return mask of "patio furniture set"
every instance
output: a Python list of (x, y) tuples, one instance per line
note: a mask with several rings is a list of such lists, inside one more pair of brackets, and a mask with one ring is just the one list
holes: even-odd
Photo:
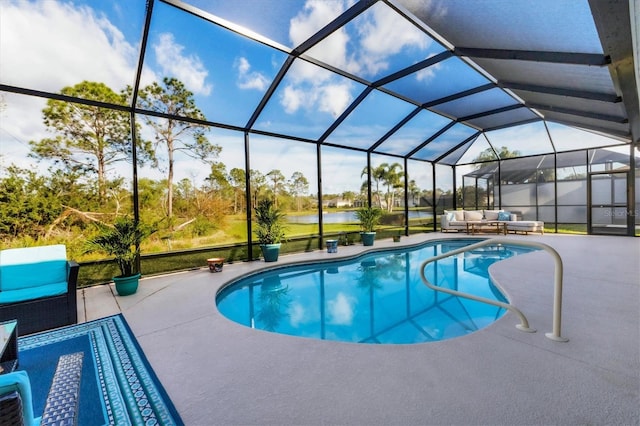
[(75, 425), (79, 406), (80, 384), (84, 354), (80, 352), (62, 355), (58, 360), (55, 371), (47, 396), (43, 413), (40, 417), (34, 413), (31, 381), (27, 372), (22, 370), (17, 370), (19, 364), (17, 346), (17, 320), (0, 323), (0, 388), (0, 425)]
[(0, 251), (0, 321), (17, 320), (22, 334), (28, 334), (54, 328), (77, 323), (77, 307), (76, 292), (79, 263), (67, 259), (65, 244), (44, 246), (7, 249)]
[(80, 390), (80, 381), (83, 359), (83, 353), (66, 354), (59, 358), (42, 416), (34, 415), (30, 378), (26, 371), (18, 370), (19, 364), (17, 345), (18, 326), (23, 335), (77, 323), (77, 295), (76, 291), (79, 263), (67, 259), (65, 245), (44, 246), (0, 250), (0, 424), (44, 425), (49, 424), (75, 424)]
[(445, 210), (441, 216), (441, 232), (457, 231), (455, 232), (463, 231), (468, 234), (487, 233), (505, 234), (510, 233), (519, 233), (526, 234), (536, 232), (542, 234), (544, 233), (544, 222), (531, 220), (518, 220), (517, 215), (507, 211), (501, 210), (457, 210), (449, 211)]

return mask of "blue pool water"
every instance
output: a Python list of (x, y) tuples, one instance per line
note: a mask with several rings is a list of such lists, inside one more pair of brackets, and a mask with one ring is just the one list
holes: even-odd
[[(431, 290), (422, 283), (419, 269), (423, 261), (438, 254), (480, 241), (475, 239), (429, 242), (421, 247), (379, 251), (348, 260), (281, 267), (249, 276), (228, 285), (219, 292), (216, 300), (219, 311), (229, 319), (248, 327), (285, 334), (318, 339), (377, 344), (404, 344), (437, 341), (465, 335), (487, 326), (503, 315), (504, 309)], [(449, 257), (427, 265), (426, 276), (432, 284), (506, 302), (501, 292), (491, 284), (487, 271), (491, 263), (532, 250), (513, 246), (487, 246), (481, 249)]]

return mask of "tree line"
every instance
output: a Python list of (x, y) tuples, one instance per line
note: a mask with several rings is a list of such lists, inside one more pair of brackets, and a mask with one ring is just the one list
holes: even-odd
[[(224, 226), (227, 215), (241, 214), (256, 206), (261, 198), (271, 198), (277, 207), (290, 211), (317, 210), (317, 198), (309, 195), (309, 180), (298, 170), (288, 177), (276, 169), (264, 173), (258, 170), (228, 169), (219, 159), (223, 147), (208, 139), (206, 117), (197, 106), (193, 94), (177, 79), (168, 77), (135, 91), (129, 86), (118, 93), (103, 83), (87, 81), (60, 90), (65, 97), (83, 99), (86, 103), (49, 99), (42, 111), (43, 122), (50, 137), (29, 141), (29, 157), (39, 162), (51, 162), (46, 175), (14, 165), (7, 166), (0, 177), (0, 242), (7, 243), (18, 239), (35, 240), (63, 235), (86, 236), (92, 229), (88, 225), (93, 222), (111, 223), (116, 216), (131, 214), (133, 210), (131, 180), (117, 174), (118, 166), (135, 163), (140, 167), (147, 166), (164, 172), (164, 179), (137, 178), (140, 217), (170, 232), (189, 225), (193, 235), (202, 235)], [(399, 205), (404, 189), (404, 170), (399, 163), (383, 163), (375, 167), (363, 169), (361, 175), (364, 179), (359, 194), (349, 191), (335, 195), (353, 206), (357, 200), (363, 205), (368, 189), (368, 176), (370, 171), (372, 203), (390, 212)], [(209, 172), (203, 183), (198, 185), (188, 178), (175, 182), (175, 161), (179, 153), (209, 166)], [(410, 205), (422, 205), (422, 200), (430, 197), (431, 191), (421, 191), (414, 180), (408, 180), (407, 187), (411, 197)], [(136, 107), (150, 114), (136, 114), (135, 121), (125, 108), (135, 97)], [(252, 192), (247, 196), (247, 185)]]
[[(227, 172), (225, 164), (218, 160), (222, 147), (210, 141), (206, 136), (207, 126), (199, 123), (207, 119), (197, 107), (192, 93), (176, 78), (164, 78), (162, 83), (155, 82), (135, 93), (130, 86), (117, 93), (103, 83), (86, 81), (61, 90), (62, 95), (92, 101), (86, 104), (49, 99), (41, 113), (46, 129), (52, 136), (29, 142), (29, 157), (39, 162), (48, 161), (52, 163), (46, 177), (34, 170), (21, 168), (13, 164), (6, 167), (0, 180), (0, 240), (6, 242), (19, 238), (35, 240), (54, 236), (58, 232), (72, 232), (81, 236), (90, 222), (110, 222), (115, 216), (132, 213), (131, 182), (114, 172), (119, 164), (131, 164), (135, 160), (138, 166), (149, 166), (164, 172), (165, 178), (157, 181), (146, 178), (138, 178), (140, 216), (171, 230), (186, 223), (193, 224), (194, 232), (200, 234), (223, 224), (225, 215), (246, 212), (246, 176), (244, 170), (235, 168)], [(285, 207), (300, 210), (309, 207), (309, 182), (301, 172), (295, 172), (288, 180), (279, 169), (264, 174), (257, 170), (250, 170), (252, 205), (261, 197), (270, 197)], [(175, 183), (175, 159), (178, 152), (209, 166), (210, 171), (203, 185), (198, 186), (187, 178)], [(138, 107), (153, 114), (138, 114), (133, 129), (129, 112), (97, 105), (127, 105), (135, 95)], [(142, 136), (141, 124), (145, 124), (151, 136), (148, 140)]]

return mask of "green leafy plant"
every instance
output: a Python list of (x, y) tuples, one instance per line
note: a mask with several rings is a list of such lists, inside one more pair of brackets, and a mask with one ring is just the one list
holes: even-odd
[(155, 231), (152, 228), (129, 217), (124, 217), (116, 220), (113, 225), (102, 224), (98, 224), (100, 231), (98, 235), (92, 238), (87, 241), (87, 252), (99, 251), (114, 257), (121, 273), (121, 277), (126, 277), (135, 275), (139, 272), (137, 266), (136, 260), (140, 253), (140, 244)]
[(377, 207), (362, 207), (356, 210), (356, 216), (359, 221), (362, 232), (375, 232), (377, 227), (378, 226), (383, 215), (383, 210)]
[(272, 200), (266, 199), (258, 202), (258, 204), (255, 209), (255, 217), (257, 225), (255, 232), (257, 238), (260, 244), (275, 244), (279, 243), (284, 239), (285, 235), (284, 219), (285, 215), (277, 208), (275, 206)]

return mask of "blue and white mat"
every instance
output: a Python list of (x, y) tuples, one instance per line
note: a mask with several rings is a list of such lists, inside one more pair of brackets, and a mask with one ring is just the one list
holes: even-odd
[(27, 371), (31, 380), (35, 415), (42, 413), (57, 361), (61, 355), (82, 351), (84, 356), (80, 394), (78, 425), (109, 425), (113, 424), (154, 425), (181, 425), (183, 422), (147, 360), (124, 318), (120, 314), (98, 320), (23, 337), (18, 339), (19, 369)]

